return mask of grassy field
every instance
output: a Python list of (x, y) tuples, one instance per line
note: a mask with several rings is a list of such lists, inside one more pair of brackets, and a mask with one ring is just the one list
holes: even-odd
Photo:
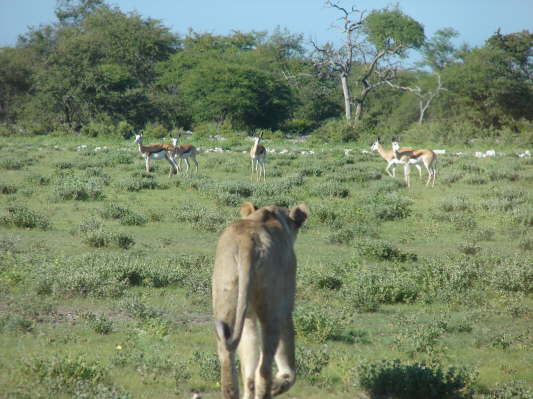
[[(533, 197), (533, 159), (520, 159), (505, 148), (506, 155), (483, 159), (445, 155), (439, 156), (437, 186), (425, 188), (412, 169), (410, 191), (402, 185), (400, 168), (395, 180), (384, 174), (385, 162), (376, 154), (361, 153), (363, 147), (335, 146), (279, 141), (267, 142), (266, 147), (277, 151), (267, 159), (267, 183), (250, 183), (248, 141), (197, 142), (202, 149), (218, 146), (233, 152), (199, 154), (200, 173), (167, 177), (168, 164), (156, 161), (153, 173), (144, 173), (144, 163), (131, 141), (52, 137), (2, 137), (0, 161), (0, 398), (189, 398), (191, 390), (200, 390), (206, 399), (218, 397), (218, 366), (210, 308), (210, 276), (217, 234), (238, 216), (238, 206), (245, 200), (259, 205), (308, 203), (312, 213), (295, 244), (299, 262), (296, 312), (298, 381), (285, 397), (297, 399), (390, 397), (407, 398), (467, 398), (520, 399), (533, 397)], [(354, 148), (347, 156), (343, 149)]]

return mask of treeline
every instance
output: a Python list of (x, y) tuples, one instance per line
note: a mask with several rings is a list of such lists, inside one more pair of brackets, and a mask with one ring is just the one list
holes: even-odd
[[(451, 40), (459, 34), (450, 28), (440, 30), (432, 37), (426, 39), (421, 25), (396, 8), (372, 11), (364, 18), (350, 25), (352, 16), (335, 2), (326, 2), (338, 10), (354, 36), (336, 48), (331, 44), (307, 43), (301, 35), (279, 28), (271, 32), (234, 32), (229, 35), (217, 35), (190, 30), (182, 37), (157, 20), (122, 11), (99, 0), (60, 0), (56, 10), (57, 22), (31, 29), (19, 38), (16, 47), (0, 48), (0, 134), (74, 134), (131, 136), (138, 129), (159, 138), (179, 129), (191, 129), (198, 135), (227, 134), (246, 134), (258, 130), (274, 135), (309, 134), (331, 140), (356, 140), (363, 136), (378, 134), (384, 136), (401, 134), (420, 141), (429, 140), (445, 142), (492, 136), (507, 139), (531, 140), (533, 136), (533, 34), (528, 31), (504, 34), (497, 30), (480, 48), (455, 47)], [(419, 69), (405, 68), (406, 51), (412, 49), (420, 53)], [(353, 40), (358, 40), (356, 48), (365, 52), (349, 52)], [(345, 112), (352, 106), (357, 107), (356, 116)], [(338, 68), (340, 59), (346, 69)]]

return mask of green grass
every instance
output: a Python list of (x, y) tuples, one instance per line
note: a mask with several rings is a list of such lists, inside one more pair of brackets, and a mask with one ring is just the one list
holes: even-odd
[[(266, 143), (268, 148), (315, 151), (317, 155), (270, 155), (267, 162), (267, 184), (250, 183), (249, 158), (243, 153), (249, 142), (239, 144), (234, 154), (199, 153), (200, 175), (167, 177), (167, 164), (156, 161), (153, 173), (144, 173), (144, 163), (131, 142), (64, 137), (2, 137), (0, 212), (0, 385), (4, 397), (46, 397), (164, 398), (189, 397), (190, 390), (201, 390), (206, 398), (219, 397), (215, 343), (210, 308), (211, 264), (219, 231), (238, 216), (238, 205), (247, 200), (259, 205), (308, 203), (312, 212), (295, 245), (299, 262), (296, 313), (299, 379), (287, 397), (345, 399), (380, 393), (379, 386), (408, 393), (412, 386), (399, 386), (403, 373), (437, 384), (444, 393), (451, 387), (439, 385), (438, 370), (464, 369), (467, 383), (452, 394), (460, 398), (503, 397), (516, 384), (524, 391), (533, 388), (531, 319), (533, 315), (533, 252), (531, 248), (533, 162), (508, 156), (493, 159), (457, 158), (451, 155), (440, 156), (437, 186), (427, 189), (413, 173), (411, 191), (402, 186), (400, 168), (396, 182), (384, 174), (385, 162), (376, 154), (361, 154), (357, 145), (350, 156), (343, 155), (343, 145), (329, 147), (284, 141)], [(96, 247), (87, 232), (103, 237), (104, 245)], [(192, 143), (204, 149), (220, 145), (207, 140)], [(106, 146), (109, 150), (94, 152), (95, 146)], [(77, 151), (77, 145), (87, 143), (88, 149)], [(38, 163), (27, 157), (38, 152)], [(497, 152), (513, 152), (510, 147)]]

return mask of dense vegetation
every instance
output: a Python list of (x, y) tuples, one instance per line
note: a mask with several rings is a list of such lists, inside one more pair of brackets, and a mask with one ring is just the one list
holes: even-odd
[[(395, 7), (369, 11), (361, 21), (334, 2), (325, 2), (339, 12), (351, 37), (340, 36), (341, 44), (307, 43), (300, 34), (280, 28), (272, 32), (234, 32), (228, 36), (190, 31), (183, 35), (173, 32), (159, 21), (133, 13), (125, 13), (101, 0), (58, 0), (56, 23), (34, 27), (20, 37), (15, 47), (0, 48), (0, 134), (76, 134), (129, 137), (134, 130), (143, 129), (154, 137), (162, 137), (176, 129), (190, 129), (199, 135), (231, 134), (244, 135), (261, 128), (278, 136), (313, 133), (318, 138), (349, 141), (376, 134), (384, 137), (399, 134), (414, 140), (451, 143), (486, 137), (530, 144), (532, 135), (533, 101), (532, 61), (533, 34), (526, 30), (507, 34), (497, 31), (480, 48), (456, 47), (451, 42), (459, 33), (445, 27), (430, 37), (425, 37), (422, 25)], [(408, 51), (418, 51), (421, 60), (419, 70), (407, 69), (405, 57)]]
[[(448, 154), (440, 156), (437, 186), (427, 189), (414, 173), (411, 190), (384, 174), (385, 162), (376, 154), (363, 153), (360, 146), (345, 154), (344, 148), (276, 139), (264, 141), (269, 151), (266, 183), (250, 183), (248, 140), (193, 140), (200, 149), (200, 173), (167, 177), (167, 163), (156, 161), (154, 173), (144, 172), (144, 163), (131, 141), (101, 137), (2, 137), (0, 197), (0, 390), (5, 398), (159, 398), (190, 397), (190, 390), (201, 390), (206, 398), (218, 397), (218, 366), (210, 306), (210, 279), (217, 234), (237, 216), (239, 205), (246, 200), (262, 205), (275, 203), (288, 206), (305, 201), (313, 212), (295, 245), (299, 261), (296, 313), (298, 380), (289, 397), (351, 399), (357, 397), (526, 399), (532, 396), (533, 236), (532, 200), (533, 164), (530, 158), (518, 158), (513, 152), (486, 159)], [(205, 151), (215, 146), (222, 147), (223, 153)]]

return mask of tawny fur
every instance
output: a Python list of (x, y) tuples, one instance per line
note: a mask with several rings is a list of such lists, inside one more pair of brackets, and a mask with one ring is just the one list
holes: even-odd
[(142, 145), (143, 138), (143, 134), (135, 135), (135, 139), (134, 143), (138, 145), (139, 151), (145, 160), (146, 167), (146, 171), (150, 173), (150, 159), (165, 159), (170, 165), (169, 177), (170, 176), (177, 173), (178, 168), (172, 156), (172, 148), (167, 144), (160, 144)]
[(199, 165), (196, 159), (196, 156), (198, 152), (196, 147), (192, 145), (188, 144), (178, 145), (179, 138), (172, 138), (173, 146), (173, 153), (174, 160), (178, 158), (177, 166), (179, 170), (181, 167), (181, 162), (182, 158), (186, 163), (187, 167), (186, 171), (188, 172), (190, 166), (188, 158), (191, 158), (195, 164), (196, 172), (198, 172)]
[[(395, 169), (397, 164), (401, 164), (398, 158), (396, 158), (393, 150), (386, 150), (381, 143), (379, 137), (378, 137), (376, 141), (371, 147), (371, 151), (377, 151), (383, 159), (387, 161), (387, 166), (385, 170), (388, 175), (394, 178), (395, 176)], [(403, 147), (398, 149), (398, 151), (400, 154), (404, 152), (415, 150), (411, 147)], [(422, 171), (420, 165), (415, 165), (419, 172), (420, 177), (422, 180)], [(392, 173), (389, 171), (392, 167)]]
[[(309, 211), (305, 205), (300, 205), (290, 210), (276, 206), (270, 206), (258, 209), (250, 203), (244, 203), (241, 207), (242, 219), (230, 225), (220, 236), (216, 252), (212, 282), (214, 316), (219, 359), (221, 364), (221, 386), (223, 399), (239, 399), (239, 391), (235, 361), (235, 351), (239, 353), (244, 393), (243, 399), (269, 399), (286, 391), (295, 383), (295, 350), (292, 314), (294, 305), (296, 278), (296, 258), (293, 247), (299, 229), (308, 217)], [(272, 364), (275, 360), (278, 371), (272, 378)], [(258, 336), (258, 322), (261, 336)]]
[(392, 146), (395, 158), (404, 166), (404, 178), (408, 187), (410, 187), (410, 165), (414, 165), (418, 167), (421, 162), (424, 165), (428, 173), (428, 178), (426, 182), (426, 187), (431, 183), (434, 187), (436, 176), (436, 169), (437, 157), (433, 150), (427, 149), (415, 149), (402, 152), (398, 142), (393, 142)]

